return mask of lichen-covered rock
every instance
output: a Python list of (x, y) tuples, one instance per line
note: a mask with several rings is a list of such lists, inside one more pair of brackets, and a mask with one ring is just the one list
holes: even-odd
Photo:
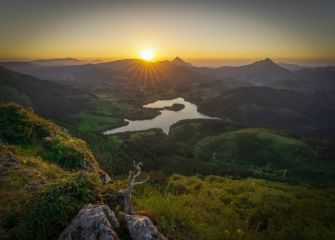
[(151, 220), (151, 219), (146, 216), (134, 215), (130, 215), (122, 213), (119, 213), (119, 216), (126, 225), (129, 232), (133, 240), (167, 240), (167, 238), (161, 234)]
[(92, 205), (90, 204), (83, 207), (67, 228), (60, 234), (58, 240), (75, 240), (79, 239), (86, 240), (118, 240), (119, 238), (114, 230), (120, 226), (118, 220), (115, 215), (113, 211), (106, 205)]

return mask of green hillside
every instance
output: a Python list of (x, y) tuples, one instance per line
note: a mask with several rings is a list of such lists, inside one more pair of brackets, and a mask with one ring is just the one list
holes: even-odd
[(137, 159), (143, 161), (147, 169), (151, 171), (161, 171), (167, 174), (178, 173), (189, 175), (201, 174), (206, 175), (228, 175), (237, 178), (250, 176), (285, 182), (334, 186), (335, 173), (333, 144), (329, 142), (307, 140), (281, 131), (263, 128), (251, 128), (220, 120), (186, 120), (176, 123), (171, 127), (169, 135), (164, 135), (161, 130), (156, 129), (138, 132), (131, 132), (108, 136), (99, 136), (91, 134), (87, 139), (102, 165), (116, 174), (126, 174), (131, 159)]
[(301, 181), (305, 181), (318, 183), (330, 181), (335, 175), (334, 161), (332, 161), (321, 153), (322, 146), (312, 145), (305, 142), (303, 140), (287, 136), (283, 133), (266, 129), (247, 128), (245, 129), (230, 131), (213, 136), (206, 137), (197, 142), (195, 146), (195, 155), (197, 160), (204, 161), (209, 161), (219, 163), (226, 163), (239, 165), (248, 167), (261, 174), (281, 174)]
[(334, 157), (331, 144), (327, 142), (310, 141), (291, 135), (286, 132), (263, 128), (251, 128), (234, 125), (230, 125), (221, 121), (217, 122), (202, 120), (180, 122), (174, 125), (171, 131), (171, 136), (178, 144), (178, 140), (188, 144), (191, 149), (194, 159), (202, 163), (224, 164), (242, 166), (252, 171), (254, 176), (259, 176), (267, 178), (271, 178), (276, 176), (280, 179), (292, 179), (301, 182), (321, 184), (334, 184), (333, 180), (335, 175), (334, 161)]

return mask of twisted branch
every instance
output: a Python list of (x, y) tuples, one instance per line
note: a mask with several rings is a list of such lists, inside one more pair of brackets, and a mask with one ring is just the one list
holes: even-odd
[(136, 186), (144, 183), (149, 180), (149, 174), (144, 180), (140, 181), (136, 181), (136, 177), (137, 178), (140, 176), (141, 172), (141, 168), (143, 165), (143, 163), (141, 162), (135, 163), (137, 162), (133, 161), (133, 166), (137, 171), (134, 175), (131, 170), (129, 171), (128, 180), (127, 189), (123, 189), (121, 192), (124, 198), (124, 209), (125, 213), (129, 214), (133, 214), (133, 211), (131, 202), (132, 196), (131, 192), (134, 186)]

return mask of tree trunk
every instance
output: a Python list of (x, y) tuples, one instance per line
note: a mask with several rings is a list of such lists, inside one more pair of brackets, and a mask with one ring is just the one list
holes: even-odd
[(130, 215), (134, 213), (133, 212), (131, 201), (132, 200), (131, 197), (131, 189), (127, 188), (129, 189), (124, 189), (123, 193), (124, 201), (124, 211), (125, 213)]
[(136, 178), (141, 174), (141, 169), (142, 163), (140, 162), (137, 164), (136, 165), (134, 160), (134, 166), (137, 170), (137, 172), (136, 174), (132, 174), (131, 170), (129, 173), (128, 179), (128, 183), (127, 188), (120, 191), (119, 193), (123, 196), (124, 202), (124, 212), (127, 214), (132, 215), (133, 213), (132, 202), (132, 197), (131, 193), (134, 186), (142, 184), (148, 180), (149, 180), (149, 176), (147, 176), (147, 178), (145, 180), (136, 182)]

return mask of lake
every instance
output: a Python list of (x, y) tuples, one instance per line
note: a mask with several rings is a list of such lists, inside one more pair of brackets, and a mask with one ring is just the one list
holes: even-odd
[(168, 110), (166, 109), (160, 110), (161, 114), (152, 119), (144, 120), (137, 120), (133, 121), (125, 119), (128, 123), (128, 125), (106, 131), (102, 134), (110, 135), (108, 134), (114, 134), (122, 132), (133, 131), (137, 131), (146, 130), (154, 128), (158, 128), (162, 129), (164, 133), (168, 134), (171, 125), (181, 120), (188, 119), (218, 119), (213, 117), (212, 117), (199, 113), (196, 105), (187, 101), (181, 97), (169, 100), (160, 100), (144, 105), (143, 108), (163, 108), (170, 107), (174, 104), (182, 104), (186, 107), (179, 111)]

